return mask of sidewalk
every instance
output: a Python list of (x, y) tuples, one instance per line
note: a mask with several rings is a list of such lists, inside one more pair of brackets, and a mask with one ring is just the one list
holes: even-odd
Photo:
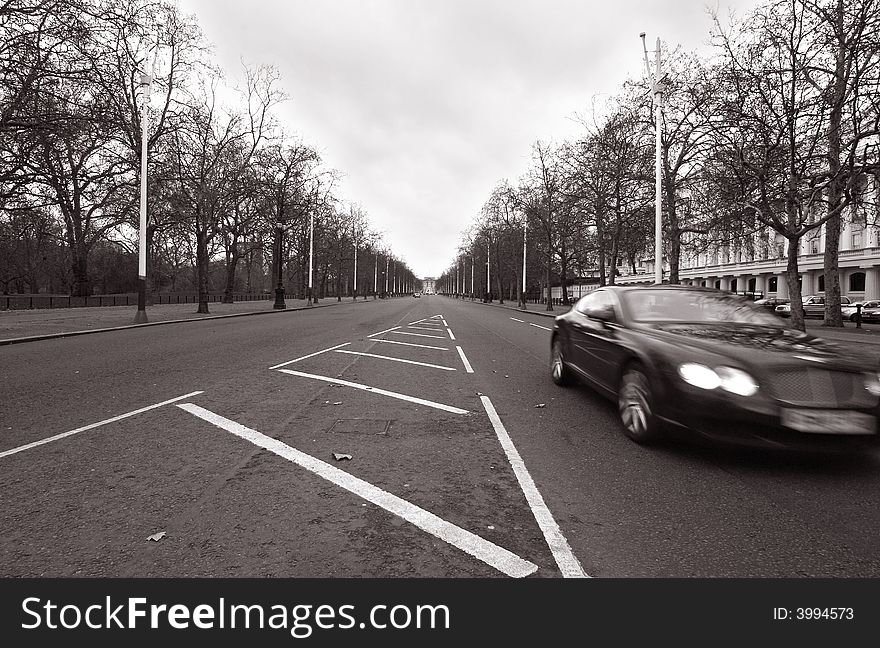
[[(148, 306), (146, 310), (148, 323), (134, 325), (136, 306), (115, 306), (21, 310), (0, 311), (0, 345), (48, 338), (95, 333), (106, 330), (151, 326), (202, 319), (265, 314), (275, 314), (310, 308), (306, 300), (285, 298), (286, 309), (273, 309), (274, 300), (246, 301), (229, 304), (210, 302), (208, 314), (197, 314), (197, 304), (168, 304)], [(351, 298), (345, 298), (339, 303), (335, 297), (321, 300), (311, 309), (352, 302)]]
[[(806, 332), (814, 336), (831, 340), (876, 345), (880, 345), (880, 325), (865, 324), (859, 329), (853, 322), (845, 322), (843, 329), (837, 328), (823, 327), (818, 319), (807, 320)], [(554, 305), (554, 311), (546, 312), (546, 305), (529, 303), (526, 308), (526, 312), (546, 317), (555, 317), (568, 311), (570, 307), (562, 305)], [(517, 306), (516, 302), (505, 301), (502, 305), (496, 301), (489, 304), (491, 306), (505, 308), (522, 312)]]

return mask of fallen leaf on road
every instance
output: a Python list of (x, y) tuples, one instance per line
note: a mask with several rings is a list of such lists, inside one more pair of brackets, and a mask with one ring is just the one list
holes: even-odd
[(546, 404), (542, 403), (534, 406), (534, 408), (544, 408)]
[(333, 402), (333, 405), (340, 405), (343, 403), (340, 401), (338, 402)]
[(333, 455), (334, 459), (338, 461), (345, 460), (351, 460), (352, 456), (350, 454), (340, 453), (333, 453)]
[(166, 536), (166, 531), (161, 531), (163, 532), (159, 532), (152, 535), (147, 538), (148, 541), (155, 541), (157, 542)]

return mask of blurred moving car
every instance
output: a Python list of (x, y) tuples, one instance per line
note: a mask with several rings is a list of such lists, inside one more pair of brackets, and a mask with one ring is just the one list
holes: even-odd
[(413, 296), (416, 298), (420, 298), (422, 293), (417, 291), (413, 293)]
[(757, 306), (760, 306), (770, 312), (775, 312), (777, 307), (781, 305), (790, 304), (790, 300), (785, 298), (770, 297), (757, 300), (753, 303)]
[(880, 399), (880, 379), (876, 364), (824, 340), (788, 328), (779, 319), (744, 298), (711, 289), (680, 286), (618, 286), (600, 288), (581, 298), (570, 311), (555, 318), (551, 341), (551, 378), (558, 386), (580, 379), (616, 402), (624, 433), (637, 444), (658, 440), (666, 428), (682, 428), (716, 440), (762, 446), (860, 447), (876, 444)]

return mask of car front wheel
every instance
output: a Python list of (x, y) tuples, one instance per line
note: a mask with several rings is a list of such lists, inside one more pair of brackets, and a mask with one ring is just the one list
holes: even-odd
[(660, 425), (654, 411), (652, 392), (649, 381), (642, 368), (637, 365), (632, 365), (625, 370), (621, 379), (618, 392), (618, 406), (621, 423), (625, 433), (629, 438), (637, 443), (644, 444), (656, 440), (660, 433)]
[(565, 386), (571, 384), (571, 375), (570, 370), (566, 367), (565, 363), (563, 347), (561, 340), (557, 337), (553, 342), (551, 352), (551, 378), (556, 385)]

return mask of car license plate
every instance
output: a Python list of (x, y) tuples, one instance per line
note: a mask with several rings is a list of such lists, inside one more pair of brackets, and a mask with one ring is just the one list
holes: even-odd
[(802, 432), (815, 433), (846, 434), (874, 434), (876, 430), (875, 417), (861, 412), (842, 410), (805, 410), (783, 409), (781, 419), (782, 425)]

